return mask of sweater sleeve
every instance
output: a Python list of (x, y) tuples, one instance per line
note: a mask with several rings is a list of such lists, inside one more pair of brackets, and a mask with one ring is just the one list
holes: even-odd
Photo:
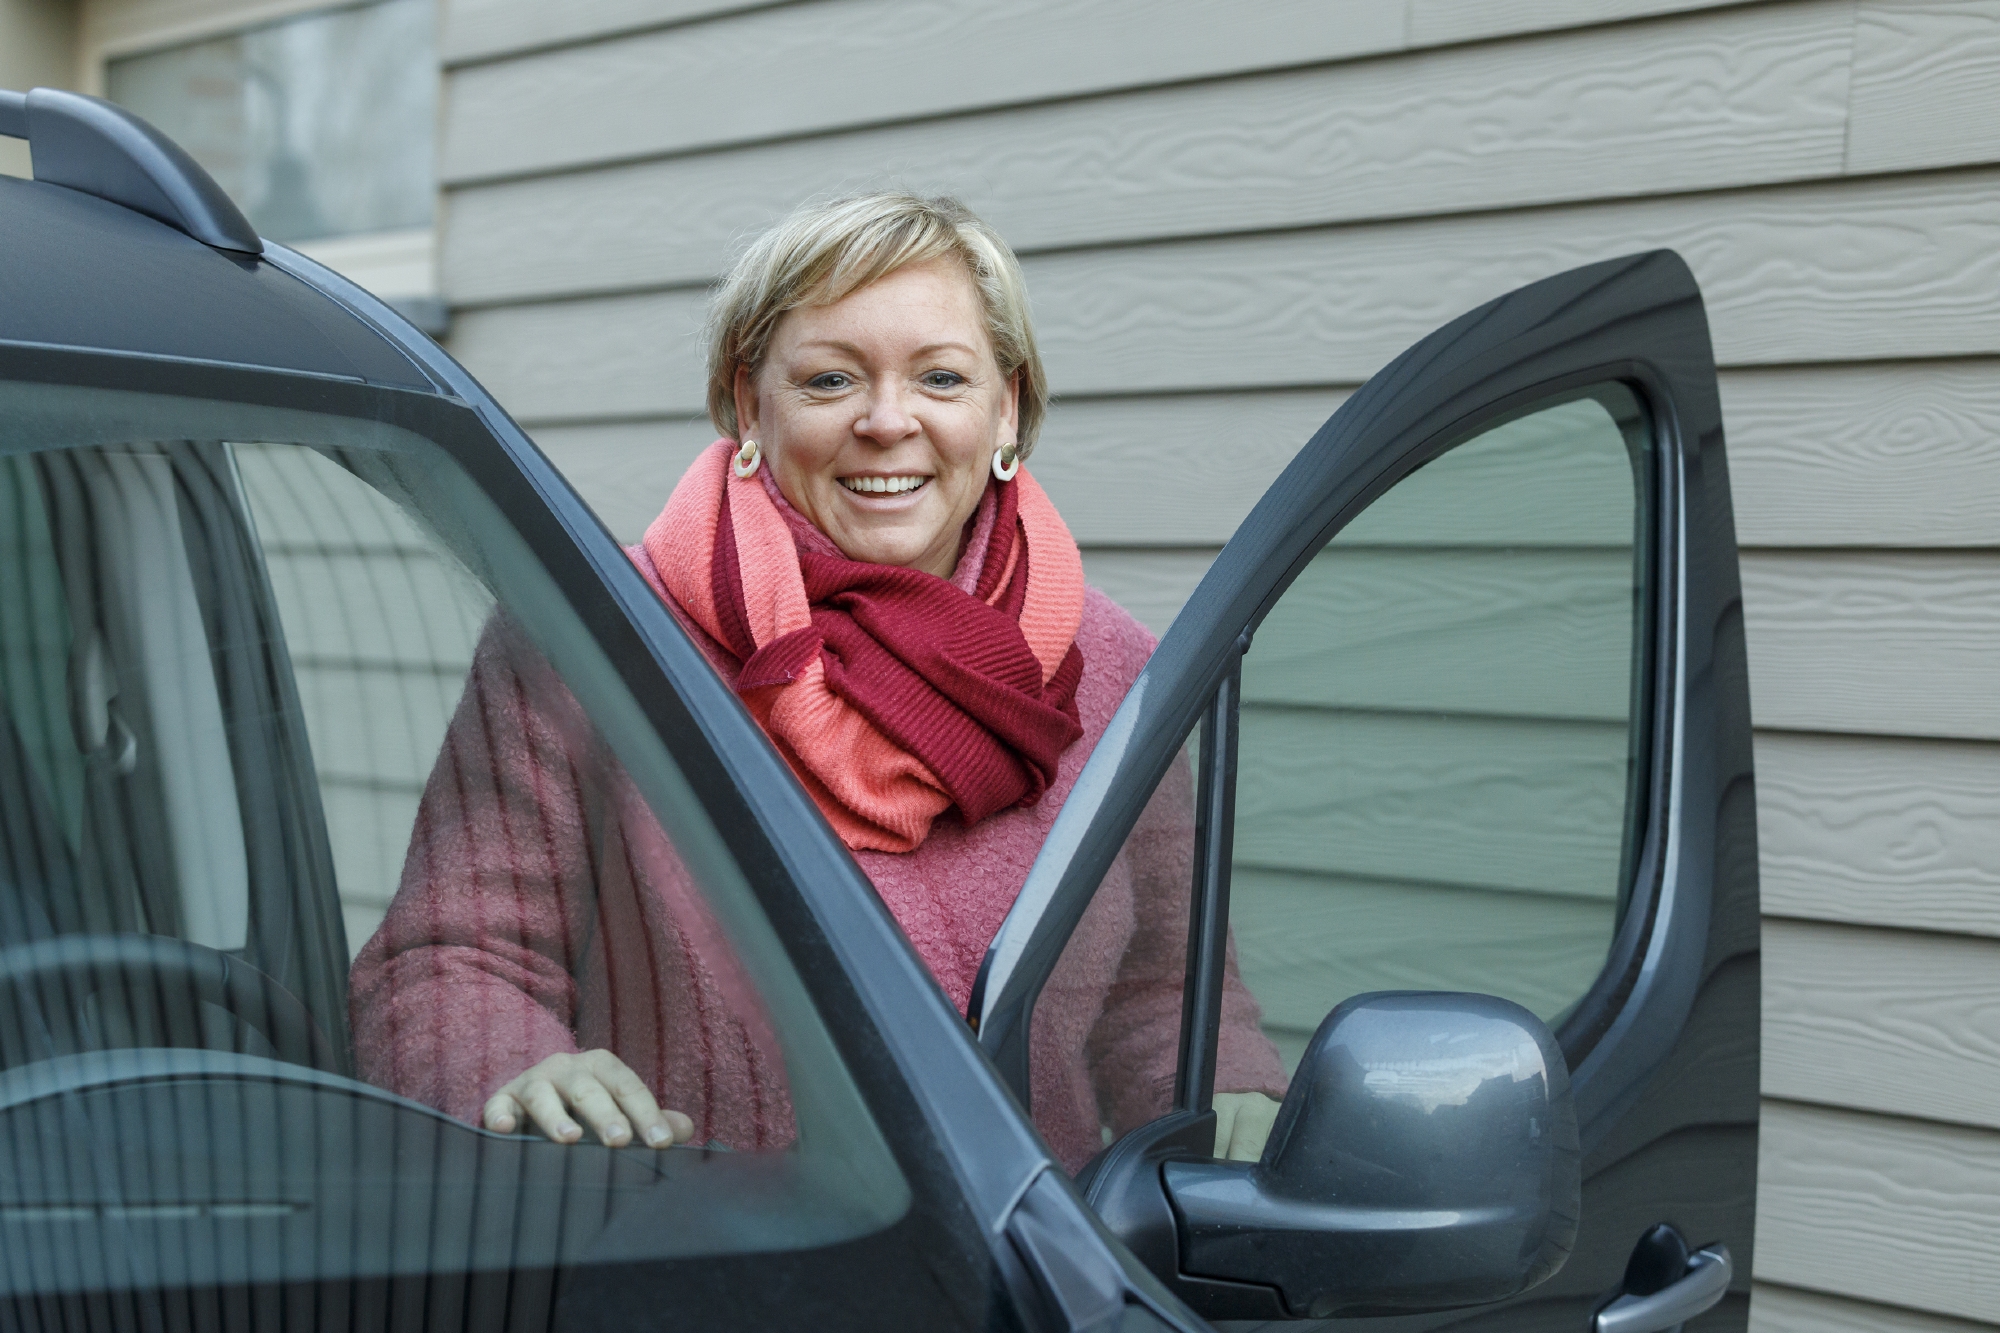
[(586, 816), (590, 724), (549, 666), (504, 619), (496, 616), (483, 633), (469, 678), (422, 796), (399, 888), (382, 924), (356, 959), (350, 982), (350, 1007), (359, 1073), (368, 1081), (475, 1122), (487, 1097), (506, 1081), (550, 1054), (575, 1050), (576, 949), (588, 935), (592, 874)]

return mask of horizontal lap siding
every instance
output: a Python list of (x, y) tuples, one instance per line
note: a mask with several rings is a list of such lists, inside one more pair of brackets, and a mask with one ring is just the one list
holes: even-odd
[(1758, 1333), (1985, 1333), (1991, 1326), (1876, 1303), (1829, 1296), (1823, 1293), (1766, 1282), (1753, 1283), (1753, 1316)]
[(2000, 566), (2000, 552), (1921, 552), (1751, 551), (1743, 559), (1744, 606), (1751, 653), (1752, 709), (1759, 725), (1799, 730), (1819, 729), (1918, 736), (2000, 739)]
[[(744, 240), (804, 195), (888, 182), (960, 192), (1022, 251), (1057, 398), (1033, 464), (1082, 544), (1088, 576), (1159, 632), (1302, 441), (1373, 371), (1429, 328), (1520, 283), (1590, 260), (1671, 245), (1702, 281), (1720, 360), (1752, 662), (1766, 940), (1765, 1115), (1757, 1328), (1969, 1333), (2000, 1311), (1990, 1236), (2000, 1233), (1999, 1014), (1992, 991), (2000, 932), (2000, 338), (2000, 2), (1879, 0), (1717, 5), (1656, 0), (1392, 0), (1327, 9), (1298, 0), (1244, 8), (1187, 0), (1028, 0), (1000, 24), (975, 0), (817, 0), (784, 6), (714, 0), (611, 0), (592, 6), (459, 0), (449, 7), (444, 281), (457, 307), (453, 344), (627, 541), (636, 539), (689, 459), (710, 439), (698, 353), (704, 290)], [(1249, 782), (1245, 808), (1301, 830), (1238, 871), (1242, 952), (1288, 1053), (1342, 993), (1464, 979), (1554, 1013), (1601, 958), (1609, 899), (1563, 888), (1563, 856), (1523, 844), (1479, 867), (1414, 862), (1396, 838), (1440, 816), (1422, 802), (1388, 812)], [(1426, 724), (1366, 682), (1304, 669), (1252, 705), (1246, 728), (1299, 755), (1337, 735), (1363, 778), (1408, 781), (1431, 798), (1478, 775), (1425, 740)], [(1568, 736), (1615, 730), (1614, 707), (1537, 707), (1525, 684), (1591, 634), (1514, 581), (1521, 641), (1478, 649), (1520, 665), (1513, 704), (1466, 726), (1519, 733), (1517, 785)], [(1351, 564), (1354, 586), (1413, 598), (1407, 644), (1475, 633), (1408, 550)], [(1592, 578), (1575, 549), (1522, 553), (1556, 581)], [(1580, 832), (1601, 790), (1577, 789)]]
[[(598, 0), (589, 6), (551, 6), (544, 0), (451, 0), (446, 12), (443, 54), (447, 66), (521, 55), (549, 47), (775, 7), (787, 0)], [(1352, 0), (1347, 9), (1368, 11), (1366, 30), (1378, 33), (1400, 23), (1408, 46), (1424, 46), (1737, 4), (1740, 0), (1454, 0)], [(1108, 36), (1108, 44), (1093, 51), (1102, 57), (1129, 57), (1136, 33), (1117, 30), (1117, 22), (1130, 13), (1107, 6), (1109, 18), (1081, 31), (1077, 23), (1056, 29), (1057, 39), (1076, 46), (1084, 34)], [(1268, 23), (1257, 30), (1266, 43), (1245, 50), (1256, 65), (1281, 64), (1297, 57), (1286, 28)], [(1154, 3), (1145, 13), (1153, 26), (1172, 26), (1210, 13), (1198, 3)], [(1016, 6), (1017, 21), (1031, 22), (1046, 15), (1063, 16), (1060, 8), (1048, 4)], [(1117, 77), (1130, 82), (1134, 71), (1122, 67)], [(919, 47), (917, 53), (934, 58), (937, 52)], [(1297, 13), (1280, 9), (1280, 18)]]
[[(1702, 282), (1719, 362), (1728, 367), (2000, 353), (2000, 212), (1993, 204), (2000, 172), (1983, 170), (1404, 222), (1036, 256), (1024, 261), (1052, 386), (1061, 396), (1359, 384), (1408, 344), (1459, 314), (1526, 282), (1587, 262), (1663, 246), (1679, 250)], [(453, 349), (528, 423), (700, 413), (706, 400), (697, 349), (705, 294), (688, 289), (469, 310), (457, 320)]]
[(1924, 934), (1801, 921), (1771, 920), (1764, 935), (1765, 1034), (1762, 1088), (1771, 1095), (2000, 1129), (2000, 940)]
[(1764, 732), (1755, 748), (1764, 912), (1794, 918), (2000, 937), (2000, 756), (2000, 747), (1991, 744)]
[(1859, 1296), (1961, 1319), (1991, 1320), (2000, 1302), (2000, 1137), (1993, 1132), (1787, 1102), (1766, 1102), (1761, 1123), (1757, 1268), (1759, 1275), (1789, 1285)]
[(1452, 48), (1411, 57), (1148, 90), (1119, 99), (1114, 115), (1098, 100), (1041, 105), (521, 181), (461, 191), (449, 220), (452, 285), (461, 301), (701, 282), (720, 270), (741, 234), (770, 222), (803, 195), (889, 180), (960, 191), (1024, 253), (1103, 242), (1306, 225), (1835, 175), (1840, 168), (1851, 22), (1848, 5), (1831, 1), (1655, 24), (1642, 43), (1620, 28), (1557, 34), (1541, 41)]
[[(737, 17), (464, 69), (449, 82), (443, 170), (449, 182), (824, 131), (829, 128), (942, 115), (987, 106), (1284, 63), (1337, 59), (1392, 50), (1403, 44), (1402, 6), (1375, 2), (1344, 6), (1338, 22), (1328, 22), (1318, 0), (1270, 0), (1252, 7), (1146, 0), (1015, 0), (1004, 22), (978, 0), (848, 0), (751, 12)], [(755, 52), (757, 93), (746, 87), (744, 63)], [(858, 73), (894, 69), (894, 77), (857, 77)]]

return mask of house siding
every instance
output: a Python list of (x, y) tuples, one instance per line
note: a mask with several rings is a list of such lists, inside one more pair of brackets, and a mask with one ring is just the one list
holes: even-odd
[(1033, 464), (1077, 534), (1092, 579), (1162, 630), (1237, 522), (1310, 431), (1373, 371), (1428, 329), (1509, 288), (1580, 263), (1660, 245), (1679, 250), (1703, 283), (1721, 369), (1751, 651), (1766, 929), (1762, 1147), (1754, 1328), (1974, 1330), (2000, 1317), (2000, 689), (2000, 97), (2000, 2), (1591, 3), (1586, 0), (1425, 0), (1227, 5), (1208, 0), (1022, 0), (1003, 15), (976, 0), (823, 0), (772, 6), (648, 0), (557, 7), (534, 0), (457, 0), (447, 5), (442, 274), (460, 354), (627, 540), (638, 535), (709, 430), (698, 339), (705, 292), (742, 240), (807, 195), (888, 182), (958, 192), (1021, 251), (1058, 400)]

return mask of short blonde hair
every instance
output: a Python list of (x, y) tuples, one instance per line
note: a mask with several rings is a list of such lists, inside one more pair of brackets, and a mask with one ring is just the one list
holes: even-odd
[(966, 265), (984, 310), (986, 328), (1003, 378), (1019, 377), (1018, 446), (1023, 457), (1030, 453), (1046, 412), (1048, 392), (1018, 261), (998, 235), (958, 199), (886, 191), (803, 205), (755, 240), (737, 261), (713, 297), (708, 328), (708, 410), (713, 423), (727, 438), (738, 438), (734, 385), (739, 365), (754, 373), (760, 368), (779, 320), (793, 308), (832, 305), (851, 293), (909, 265), (952, 256)]

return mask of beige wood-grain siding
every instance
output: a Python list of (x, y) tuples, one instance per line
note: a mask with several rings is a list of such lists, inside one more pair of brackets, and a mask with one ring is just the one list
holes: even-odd
[[(1723, 6), (1672, 0), (1391, 0), (1345, 8), (1340, 32), (1302, 0), (1252, 7), (1163, 0), (1135, 25), (1135, 0), (1030, 0), (1003, 26), (972, 0), (819, 0), (776, 7), (733, 0), (608, 0), (595, 6), (452, 0), (447, 30), (450, 201), (441, 256), (461, 353), (628, 541), (706, 439), (697, 339), (703, 290), (742, 240), (803, 195), (887, 180), (963, 192), (1023, 251), (1059, 399), (1033, 464), (1085, 548), (1086, 573), (1156, 631), (1164, 629), (1234, 527), (1307, 436), (1376, 367), (1435, 325), (1509, 288), (1575, 264), (1664, 244), (1680, 250), (1704, 285), (1720, 361), (1752, 659), (1767, 957), (1764, 1146), (1755, 1328), (1963, 1333), (2000, 1324), (2000, 1051), (1990, 953), (2000, 944), (2000, 230), (2000, 0), (1821, 0)], [(1365, 880), (1350, 867), (1340, 890), (1359, 933), (1337, 960), (1284, 931), (1240, 941), (1287, 1030), (1316, 1022), (1332, 967), (1379, 984), (1416, 984), (1393, 895), (1476, 891)], [(1595, 899), (1485, 894), (1538, 902), (1539, 971), (1490, 978), (1501, 989), (1590, 965)], [(1532, 947), (1484, 948), (1504, 927), (1470, 902), (1441, 918), (1466, 924), (1426, 961), (1471, 975)], [(1244, 879), (1291, 904), (1273, 920), (1308, 920), (1334, 880), (1245, 867)], [(827, 71), (852, 60), (900, 60), (895, 80), (838, 78)], [(894, 9), (903, 30), (864, 23)]]
[(1778, 919), (1766, 921), (1763, 938), (1764, 1032), (1762, 1088), (1773, 1096), (2000, 1130), (2000, 940)]
[(1843, 551), (1745, 551), (1742, 560), (1745, 617), (1749, 639), (1753, 715), (1761, 727), (2000, 740), (2000, 551), (1859, 552)]
[(753, 141), (1165, 81), (1393, 51), (1403, 44), (1404, 22), (1399, 3), (1345, 5), (1336, 23), (1317, 0), (1273, 0), (1231, 7), (1197, 0), (1014, 0), (1003, 23), (981, 0), (845, 0), (776, 9), (464, 69), (450, 79), (442, 167), (445, 181), (454, 182)]
[(1527, 44), (1480, 45), (1128, 94), (1115, 103), (1067, 101), (958, 118), (458, 191), (448, 223), (452, 291), (464, 302), (703, 282), (725, 268), (733, 245), (807, 195), (886, 181), (961, 193), (1022, 252), (1095, 243), (1743, 185), (1837, 174), (1842, 165), (1852, 16), (1844, 0), (1677, 19), (1654, 27), (1640, 43), (1622, 29), (1589, 29)]
[[(589, 5), (551, 5), (545, 0), (447, 0), (444, 58), (448, 66), (773, 6), (786, 0), (597, 0)], [(1368, 0), (1382, 8), (1401, 13), (1408, 46), (1415, 47), (1596, 24), (1666, 13), (1730, 6), (1745, 0), (1499, 0)], [(1167, 23), (1199, 10), (1175, 10), (1160, 6), (1152, 11), (1157, 22)], [(1282, 42), (1274, 42), (1267, 54), (1268, 63), (1284, 63), (1289, 55)]]
[[(1059, 394), (1357, 384), (1422, 335), (1511, 288), (1584, 263), (1662, 246), (1678, 249), (1702, 282), (1719, 362), (1728, 366), (2000, 353), (2000, 208), (2000, 172), (1982, 170), (1625, 202), (1044, 255), (1024, 261), (1051, 383)], [(526, 422), (700, 413), (705, 397), (698, 350), (704, 294), (684, 289), (467, 311), (456, 321), (452, 348)]]
[(1958, 361), (1830, 365), (1727, 372), (1720, 381), (1739, 542), (1751, 546), (1830, 547), (1873, 546), (1916, 548), (2000, 545), (2000, 361), (1969, 359)]
[(1847, 1299), (1761, 1281), (1753, 1285), (1750, 1333), (1982, 1333), (1992, 1327), (1871, 1302)]
[(772, 6), (785, 0), (593, 0), (586, 4), (553, 4), (545, 0), (444, 0), (440, 50), (446, 68), (566, 44), (572, 44)]
[[(775, 7), (682, 0), (616, 0), (594, 15), (527, 15), (524, 0), (489, 0), (446, 24), (446, 60), (489, 62), (458, 68), (450, 82), (443, 173), (453, 183), (814, 133), (836, 128), (945, 116), (981, 108), (1371, 56), (1574, 24), (1579, 0), (1519, 4), (1488, 13), (1434, 0), (1354, 0), (1333, 10), (1309, 0), (1263, 0), (1252, 6), (1205, 0), (1015, 0), (1002, 24), (977, 0), (860, 0)], [(1615, 0), (1590, 7), (1599, 22), (1717, 7), (1712, 0)], [(869, 78), (865, 71), (892, 69), (895, 78)], [(616, 41), (586, 41), (622, 29)]]
[(1759, 1276), (1784, 1284), (1975, 1321), (1991, 1321), (2000, 1303), (2000, 1138), (2000, 1133), (1783, 1101), (1766, 1101), (1761, 1118), (1756, 1269)]
[(2000, 27), (1990, 5), (1959, 0), (1864, 0), (1857, 9), (1848, 164), (1850, 170), (1903, 169), (1993, 159), (1995, 139), (2000, 139), (2000, 100), (1993, 93), (2000, 80)]
[(2000, 937), (2000, 744), (1765, 732), (1756, 739), (1756, 759), (1763, 904), (1766, 915)]
[(444, 248), (453, 298), (467, 303), (701, 281), (721, 270), (733, 246), (803, 196), (888, 182), (961, 192), (1024, 250), (1225, 230), (1313, 225), (1425, 214), (1985, 162), (1992, 106), (1976, 93), (2000, 79), (1992, 25), (1962, 6), (1894, 7), (1855, 37), (1852, 7), (1826, 0), (1686, 16), (1634, 31), (1615, 27), (1183, 86), (1143, 89), (1113, 99), (1012, 105), (987, 113), (770, 141), (726, 153), (695, 153), (581, 171), (567, 159), (556, 177), (503, 180), (455, 191)]

